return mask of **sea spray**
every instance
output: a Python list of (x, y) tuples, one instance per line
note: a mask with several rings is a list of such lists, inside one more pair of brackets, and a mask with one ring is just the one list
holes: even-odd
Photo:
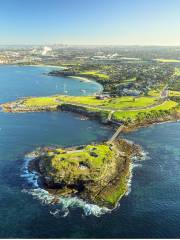
[(36, 157), (38, 156), (38, 150), (25, 155), (24, 161), (24, 165), (22, 171), (21, 177), (22, 177), (26, 178), (27, 182), (34, 188), (38, 188), (39, 186), (38, 182), (39, 176), (38, 172), (34, 171), (29, 171), (29, 166), (28, 168), (30, 161), (31, 161)]
[[(40, 148), (30, 153), (25, 156), (24, 166), (23, 167), (21, 176), (26, 179), (28, 183), (28, 188), (23, 192), (26, 192), (30, 194), (35, 198), (40, 200), (42, 204), (50, 205), (53, 207), (52, 208), (49, 213), (56, 217), (61, 216), (61, 217), (65, 217), (69, 214), (69, 210), (73, 208), (81, 208), (86, 216), (91, 215), (98, 217), (106, 213), (108, 213), (117, 208), (121, 205), (120, 204), (119, 201), (116, 205), (114, 209), (109, 209), (105, 207), (101, 207), (97, 205), (88, 203), (78, 197), (72, 197), (56, 196), (50, 193), (46, 190), (40, 187), (40, 174), (33, 170), (32, 172), (29, 168), (29, 163), (34, 159), (38, 157), (41, 153)], [(133, 168), (141, 166), (140, 161), (147, 159), (148, 155), (148, 153), (143, 151), (142, 148), (140, 154), (132, 156), (132, 161), (130, 165), (129, 174), (127, 181), (127, 191), (125, 195), (126, 197), (131, 191), (131, 186), (133, 174)], [(133, 142), (129, 141), (127, 141), (131, 144), (133, 144)]]
[[(149, 159), (149, 153), (144, 151), (144, 150), (141, 149), (140, 155), (139, 156), (135, 156), (137, 155), (131, 157), (132, 162), (131, 163), (129, 169), (129, 175), (127, 183), (127, 193), (126, 191), (125, 196), (128, 196), (130, 194), (131, 190), (132, 181), (133, 175), (133, 169), (137, 167), (141, 167), (142, 166), (141, 161), (145, 161), (145, 160)], [(133, 144), (133, 141), (127, 140), (125, 140), (131, 144)]]
[(60, 215), (61, 212), (63, 215), (63, 217), (68, 215), (69, 211), (69, 209), (74, 208), (79, 208), (83, 209), (84, 213), (86, 216), (93, 215), (97, 217), (98, 217), (106, 213), (111, 212), (111, 210), (107, 208), (103, 207), (100, 207), (94, 204), (90, 204), (81, 199), (77, 197), (56, 197), (56, 203), (54, 203), (54, 201), (55, 197), (47, 191), (41, 188), (36, 188), (32, 189), (24, 190), (22, 191), (32, 195), (34, 197), (32, 198), (38, 199), (40, 200), (42, 204), (49, 205), (55, 205), (56, 207), (55, 211), (53, 213), (53, 210), (50, 210), (50, 214), (54, 215), (55, 216)]
[(47, 191), (39, 186), (39, 179), (40, 175), (35, 171), (30, 171), (28, 167), (29, 166), (29, 162), (33, 160), (34, 158), (38, 156), (38, 150), (30, 153), (25, 156), (25, 160), (21, 176), (22, 177), (26, 179), (30, 188), (26, 189), (23, 190), (23, 192), (30, 194), (36, 199), (40, 200), (42, 204), (51, 205), (55, 205), (57, 209), (53, 210), (50, 210), (50, 214), (51, 214), (57, 217), (58, 216), (62, 213), (62, 217), (64, 217), (68, 215), (69, 211), (69, 209), (74, 208), (81, 208), (86, 216), (93, 215), (97, 217), (98, 217), (106, 213), (111, 212), (111, 210), (105, 207), (100, 207), (97, 205), (88, 203), (85, 201), (77, 197), (58, 197), (51, 194)]

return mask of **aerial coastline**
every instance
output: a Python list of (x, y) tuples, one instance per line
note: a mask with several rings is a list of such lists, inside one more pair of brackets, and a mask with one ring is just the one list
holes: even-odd
[[(104, 124), (110, 125), (117, 129), (112, 137), (101, 145), (103, 149), (107, 149), (113, 156), (108, 160), (107, 156), (103, 156), (105, 150), (101, 151), (96, 145), (91, 145), (92, 152), (86, 153), (85, 147), (79, 147), (71, 149), (48, 149), (50, 148), (41, 149), (37, 157), (29, 163), (29, 170), (39, 172), (44, 180), (44, 186), (55, 198), (58, 196), (78, 196), (84, 200), (102, 207), (114, 208), (128, 190), (128, 181), (129, 181), (132, 157), (135, 156), (140, 159), (142, 150), (138, 146), (130, 144), (124, 139), (116, 140), (121, 132), (133, 131), (141, 127), (146, 127), (152, 124), (169, 121), (175, 121), (179, 119), (180, 114), (177, 102), (168, 99), (168, 93), (164, 94), (165, 90), (163, 87), (158, 97), (141, 96), (137, 98), (131, 97), (114, 97), (114, 95), (101, 93), (100, 95), (90, 96), (75, 97), (63, 95), (59, 95), (47, 97), (33, 97), (22, 99), (9, 103), (0, 104), (4, 112), (25, 112), (48, 111), (68, 111), (77, 113), (84, 116), (97, 119)], [(96, 166), (102, 171), (102, 185), (97, 185), (99, 184), (94, 175), (89, 174), (96, 170), (88, 161), (84, 161), (84, 156), (88, 157), (88, 153), (90, 157), (95, 159), (90, 162), (96, 162), (98, 158), (107, 160)], [(114, 172), (108, 173), (103, 172), (104, 167), (106, 170), (106, 161), (114, 166)], [(70, 174), (67, 170), (63, 173), (60, 173), (60, 168), (64, 169), (63, 164), (68, 165), (68, 169), (72, 169)], [(55, 171), (57, 165), (57, 172), (52, 179), (51, 170)], [(66, 164), (64, 158), (70, 154), (69, 160)], [(59, 161), (55, 165), (55, 159), (64, 159)], [(65, 176), (58, 180), (57, 175)], [(81, 76), (71, 76), (75, 78), (81, 79)], [(124, 119), (124, 114), (131, 113)], [(121, 167), (117, 166), (117, 155), (118, 161)], [(76, 161), (77, 169), (73, 166)], [(142, 119), (138, 117), (144, 114)], [(151, 113), (151, 118), (147, 117)], [(57, 75), (62, 74), (59, 71)], [(74, 163), (74, 159), (78, 158)], [(84, 173), (85, 178), (82, 177)]]

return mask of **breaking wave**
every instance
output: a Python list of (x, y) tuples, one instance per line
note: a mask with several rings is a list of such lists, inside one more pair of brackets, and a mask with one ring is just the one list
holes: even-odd
[[(132, 157), (131, 160), (132, 158), (132, 163), (130, 165), (130, 171), (129, 169), (130, 173), (128, 179), (127, 185), (127, 189), (128, 189), (126, 193), (125, 192), (125, 196), (128, 196), (130, 194), (131, 190), (132, 183), (133, 173), (133, 169), (137, 167), (142, 167), (141, 161), (143, 161), (149, 159), (149, 153), (142, 150), (141, 151), (141, 156), (137, 157), (137, 156)], [(133, 142), (129, 140), (127, 140), (128, 142), (132, 144)]]
[[(100, 207), (97, 205), (88, 203), (85, 201), (77, 197), (58, 197), (51, 194), (47, 191), (46, 190), (41, 188), (38, 183), (40, 175), (35, 171), (30, 172), (28, 168), (29, 162), (35, 158), (37, 156), (36, 151), (33, 152), (25, 156), (25, 162), (22, 171), (21, 177), (25, 178), (27, 181), (29, 188), (23, 190), (23, 192), (25, 192), (32, 195), (35, 199), (39, 199), (40, 200), (42, 204), (50, 205), (54, 207), (53, 208), (49, 213), (57, 217), (60, 216), (65, 217), (69, 214), (69, 210), (72, 208), (81, 208), (86, 216), (93, 215), (97, 217), (98, 217), (106, 213), (113, 211), (105, 207)], [(54, 208), (55, 206), (56, 208), (55, 210)]]
[[(36, 157), (38, 156), (38, 150), (25, 155), (24, 164), (22, 171), (21, 177), (25, 178), (27, 182), (28, 186), (22, 191), (32, 195), (35, 199), (39, 199), (40, 200), (42, 204), (44, 204), (52, 206), (52, 208), (49, 213), (56, 217), (65, 217), (69, 214), (69, 210), (73, 208), (79, 208), (83, 210), (85, 216), (93, 215), (97, 217), (99, 217), (104, 214), (112, 212), (113, 209), (109, 209), (105, 207), (101, 207), (97, 205), (88, 203), (85, 201), (77, 197), (59, 197), (55, 196), (44, 189), (40, 187), (40, 180), (39, 182), (40, 175), (35, 171), (29, 171), (28, 166), (30, 161), (31, 161)], [(140, 167), (141, 165), (140, 161), (147, 159), (148, 157), (148, 153), (142, 151), (141, 153), (141, 157), (140, 158), (134, 157), (132, 158), (132, 162), (130, 165), (130, 174), (128, 178), (127, 183), (128, 189), (125, 195), (126, 196), (131, 192), (131, 188), (133, 173), (133, 169), (136, 167)], [(120, 205), (119, 201), (115, 208), (118, 208)]]

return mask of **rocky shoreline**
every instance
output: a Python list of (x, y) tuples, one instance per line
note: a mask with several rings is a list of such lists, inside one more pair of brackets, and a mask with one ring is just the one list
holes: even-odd
[[(70, 197), (78, 197), (90, 203), (103, 207), (114, 208), (117, 204), (119, 200), (128, 190), (127, 184), (130, 176), (130, 166), (132, 162), (131, 158), (135, 157), (140, 159), (142, 156), (142, 151), (140, 147), (123, 139), (119, 139), (114, 143), (110, 145), (105, 143), (101, 145), (81, 146), (70, 148), (59, 149), (55, 148), (46, 148), (40, 149), (37, 155), (29, 164), (28, 168), (30, 172), (37, 171), (40, 175), (40, 183), (44, 189), (54, 196), (53, 202), (55, 203), (59, 196)], [(92, 161), (95, 161), (102, 156), (104, 158), (100, 166), (96, 162), (96, 165), (92, 164), (91, 160), (85, 159), (83, 154), (82, 158), (76, 154), (81, 152), (88, 147), (89, 155), (93, 158)], [(104, 148), (104, 151), (107, 151), (107, 155), (103, 155), (99, 146)], [(65, 159), (67, 154), (68, 160)]]
[[(96, 145), (78, 146), (78, 147), (62, 149), (54, 148), (44, 148), (39, 151), (37, 156), (30, 162), (28, 168), (30, 172), (35, 171), (41, 175), (40, 180), (42, 187), (52, 195), (54, 204), (60, 196), (69, 197), (77, 197), (92, 204), (113, 209), (128, 190), (128, 181), (131, 175), (130, 171), (133, 157), (140, 159), (142, 156), (140, 147), (123, 139), (116, 139), (112, 142), (107, 142)], [(167, 112), (168, 114), (156, 116), (153, 118), (140, 119), (129, 123), (125, 123), (108, 120), (108, 112), (102, 111), (102, 112), (95, 108), (87, 108), (83, 106), (57, 101), (56, 96), (53, 96), (46, 105), (40, 106), (24, 104), (24, 99), (18, 100), (14, 102), (0, 105), (5, 112), (28, 112), (51, 111), (63, 111), (74, 112), (84, 116), (97, 119), (102, 123), (112, 126), (118, 126), (123, 124), (122, 132), (134, 131), (139, 128), (143, 127), (147, 127), (153, 124), (171, 121), (176, 121), (180, 119), (180, 112), (175, 110)]]
[(156, 119), (156, 121), (152, 120), (147, 120), (143, 122), (137, 123), (139, 122), (137, 122), (124, 126), (123, 131), (124, 132), (132, 132), (138, 130), (140, 128), (145, 128), (155, 124), (159, 124), (169, 122), (175, 122), (180, 121), (180, 113), (178, 113), (174, 115), (169, 115)]

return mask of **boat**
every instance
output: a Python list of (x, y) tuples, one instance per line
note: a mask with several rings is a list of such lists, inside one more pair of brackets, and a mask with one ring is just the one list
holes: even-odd
[(64, 83), (64, 93), (68, 93), (68, 91), (66, 89), (66, 85)]
[(83, 93), (86, 93), (86, 90), (84, 89), (79, 90)]
[(88, 120), (88, 117), (81, 117), (80, 120), (83, 121)]

